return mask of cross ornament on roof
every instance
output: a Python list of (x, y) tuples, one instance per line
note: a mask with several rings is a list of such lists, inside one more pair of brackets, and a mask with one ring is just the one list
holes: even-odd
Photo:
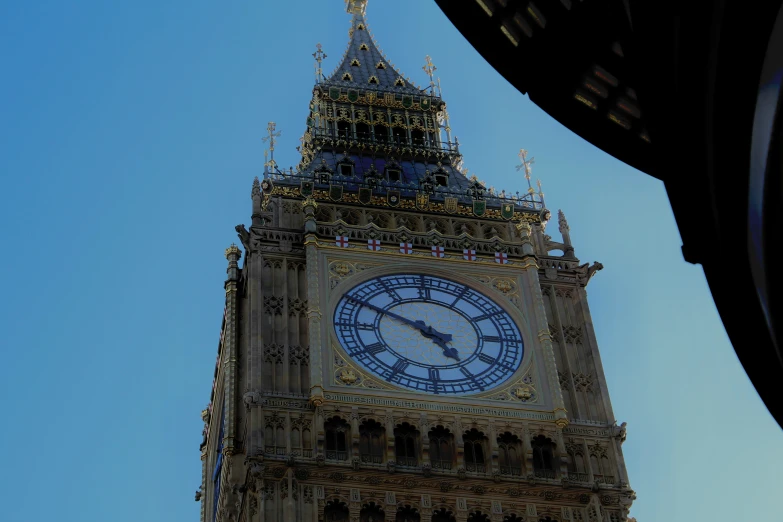
[(527, 154), (528, 152), (524, 149), (520, 149), (518, 156), (522, 163), (516, 167), (516, 171), (524, 170), (526, 179), (528, 183), (529, 189), (532, 193), (531, 174), (531, 166), (534, 162), (534, 158), (527, 159)]
[[(276, 164), (274, 160), (274, 147), (276, 142), (275, 138), (281, 135), (281, 131), (275, 132), (276, 126), (276, 122), (269, 122), (267, 128), (268, 136), (263, 138), (262, 137), (262, 142), (269, 142), (269, 148), (270, 158), (268, 162), (265, 162), (265, 167), (269, 167), (273, 168)], [(266, 158), (266, 151), (265, 156)]]
[(322, 50), (322, 46), (319, 42), (316, 46), (316, 52), (312, 55), (315, 59), (316, 62), (315, 67), (315, 76), (316, 82), (320, 82), (322, 78), (322, 73), (321, 62), (328, 56)]
[(426, 65), (422, 68), (429, 77), (430, 81), (430, 85), (434, 92), (435, 83), (433, 74), (437, 67), (432, 63), (430, 55), (425, 55)]

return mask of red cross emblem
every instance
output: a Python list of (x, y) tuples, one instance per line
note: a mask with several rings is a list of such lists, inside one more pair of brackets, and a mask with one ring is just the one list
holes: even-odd
[(432, 256), (439, 258), (441, 258), (445, 257), (445, 252), (444, 247), (438, 246), (432, 246)]
[(372, 251), (379, 251), (381, 248), (381, 244), (380, 240), (374, 239), (369, 239), (368, 242), (368, 249)]
[(508, 262), (508, 255), (505, 253), (500, 252), (496, 252), (495, 255), (495, 259), (496, 263), (503, 264), (509, 263)]
[(404, 254), (411, 254), (413, 250), (412, 249), (412, 244), (410, 243), (400, 243), (400, 252)]
[(471, 249), (464, 249), (463, 252), (463, 259), (470, 261), (472, 261), (476, 260), (476, 251)]
[(345, 248), (348, 246), (349, 242), (349, 238), (346, 236), (336, 236), (336, 245), (341, 248)]

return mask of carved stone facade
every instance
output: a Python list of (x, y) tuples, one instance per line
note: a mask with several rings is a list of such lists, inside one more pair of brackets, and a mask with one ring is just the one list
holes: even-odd
[[(320, 190), (316, 182), (325, 171), (300, 169), (300, 176), (275, 174), (253, 183), (253, 225), (236, 227), (245, 250), (241, 269), (239, 248), (227, 249), (226, 311), (223, 320), (211, 402), (204, 412), (203, 479), (196, 498), (202, 502), (201, 522), (441, 521), (624, 522), (635, 494), (629, 486), (622, 454), (626, 426), (615, 424), (584, 288), (601, 265), (578, 264), (564, 214), (558, 213), (562, 242), (555, 242), (545, 233), (550, 213), (523, 200), (487, 199), (484, 207), (478, 188), (452, 169), (447, 189), (472, 191), (473, 208), (443, 192), (443, 204), (431, 205), (416, 193), (414, 201), (389, 186), (373, 185), (368, 199), (362, 183)], [(361, 367), (337, 341), (333, 319), (337, 301), (349, 289), (367, 278), (403, 270), (445, 275), (487, 295), (513, 317), (524, 340), (524, 355), (508, 380), (480, 392), (455, 397), (407, 391)], [(374, 62), (385, 59), (359, 31), (366, 31), (363, 0), (350, 0), (352, 42), (345, 59), (354, 51)], [(459, 165), (458, 152), (446, 151), (437, 164)], [(317, 166), (319, 152), (314, 148), (302, 158)], [(361, 76), (360, 66), (348, 65), (353, 81)], [(351, 143), (335, 144), (348, 159)], [(431, 119), (443, 125), (445, 105)], [(428, 161), (413, 158), (422, 151), (410, 150), (409, 162)], [(341, 83), (347, 72), (337, 67)]]

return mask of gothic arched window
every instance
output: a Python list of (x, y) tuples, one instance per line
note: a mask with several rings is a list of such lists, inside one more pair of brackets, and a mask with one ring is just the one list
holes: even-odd
[(395, 522), (420, 522), (421, 518), (417, 510), (409, 505), (399, 508), (396, 514)]
[(379, 464), (383, 462), (386, 449), (385, 428), (379, 423), (373, 420), (367, 420), (359, 427), (360, 435), (360, 457), (362, 462)]
[(554, 443), (548, 438), (540, 434), (532, 440), (531, 443), (533, 450), (533, 464), (535, 476), (541, 478), (555, 478), (556, 474), (554, 464)]
[(418, 465), (418, 452), (417, 450), (419, 433), (414, 426), (407, 423), (403, 423), (395, 428), (394, 432), (395, 440), (395, 453), (397, 465), (412, 467)]
[(452, 469), (454, 456), (453, 445), (453, 436), (450, 431), (442, 426), (438, 426), (429, 431), (429, 453), (432, 468), (439, 469)]
[(464, 449), (464, 462), (466, 471), (484, 473), (486, 470), (485, 462), (486, 446), (486, 438), (483, 433), (474, 428), (467, 432), (463, 435)]
[(350, 432), (350, 428), (346, 421), (338, 417), (332, 417), (325, 424), (326, 459), (335, 460), (347, 460), (348, 456), (348, 444)]
[(584, 453), (581, 447), (575, 444), (566, 444), (569, 458), (568, 467), (568, 471), (569, 479), (581, 482), (587, 482), (589, 477), (589, 476), (586, 470)]
[(328, 502), (327, 503), (324, 509), (324, 522), (347, 522), (349, 519), (349, 511), (345, 503), (341, 502), (339, 499), (335, 499)]
[(445, 508), (442, 508), (433, 512), (432, 518), (432, 522), (455, 522), (455, 518), (451, 511), (446, 510)]
[(521, 442), (517, 436), (507, 432), (497, 437), (500, 473), (504, 475), (522, 476), (522, 446)]
[(381, 507), (372, 502), (364, 505), (360, 512), (360, 522), (383, 522), (385, 519), (385, 513)]

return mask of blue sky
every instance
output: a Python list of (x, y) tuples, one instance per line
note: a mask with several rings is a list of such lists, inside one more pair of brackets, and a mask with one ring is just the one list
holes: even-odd
[[(282, 132), (275, 157), (282, 166), (294, 165), (312, 88), (314, 44), (321, 42), (328, 56), (324, 69), (332, 71), (346, 47), (349, 18), (341, 1), (279, 2), (260, 1), (72, 2), (0, 2), (0, 232), (6, 252), (0, 259), (0, 349), (0, 398), (5, 414), (0, 444), (5, 450), (0, 486), (4, 522), (193, 521), (200, 515), (192, 496), (200, 483), (200, 411), (208, 403), (223, 304), (224, 250), (235, 238), (234, 225), (249, 222), (251, 180), (262, 172), (265, 126), (273, 120)], [(617, 420), (629, 422), (624, 450), (631, 483), (639, 496), (631, 512), (641, 521), (768, 520), (782, 488), (783, 434), (766, 411), (739, 364), (722, 327), (700, 267), (682, 261), (679, 236), (662, 184), (595, 149), (547, 116), (494, 72), (450, 25), (433, 2), (371, 0), (367, 22), (393, 64), (422, 85), (425, 53), (432, 56), (467, 167), (490, 185), (511, 191), (523, 189), (524, 179), (514, 170), (522, 146), (535, 158), (534, 175), (542, 180), (549, 208), (566, 212), (578, 258), (585, 262), (600, 261), (605, 267), (588, 286), (591, 309)]]

